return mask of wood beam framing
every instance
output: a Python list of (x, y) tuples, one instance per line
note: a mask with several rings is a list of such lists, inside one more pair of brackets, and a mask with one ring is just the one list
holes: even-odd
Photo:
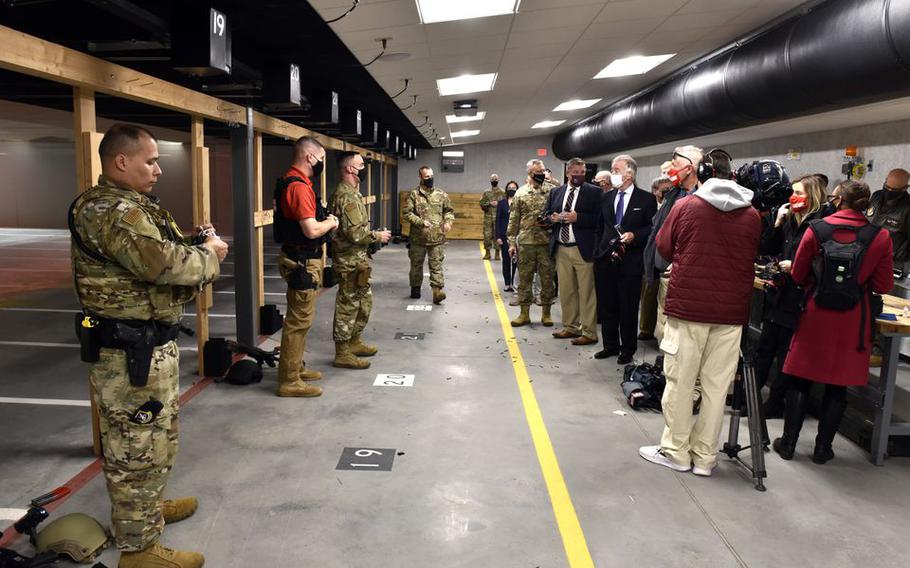
[[(193, 223), (197, 226), (211, 223), (209, 149), (204, 146), (204, 129), (202, 117), (194, 116), (191, 120), (191, 158), (193, 209)], [(196, 299), (196, 333), (199, 365), (199, 376), (205, 377), (203, 351), (210, 334), (209, 321), (209, 312), (213, 302), (212, 284), (206, 286)]]
[(97, 184), (97, 177), (100, 173), (100, 157), (91, 145), (91, 138), (84, 135), (95, 133), (97, 129), (94, 92), (90, 89), (73, 88), (74, 131), (73, 135), (75, 149), (77, 194), (84, 191)]
[(257, 271), (257, 277), (259, 285), (258, 302), (259, 307), (265, 305), (264, 262), (264, 233), (262, 220), (263, 206), (263, 170), (262, 166), (263, 160), (262, 134), (257, 132), (254, 136), (253, 158), (254, 202), (254, 219), (256, 248), (258, 252)]

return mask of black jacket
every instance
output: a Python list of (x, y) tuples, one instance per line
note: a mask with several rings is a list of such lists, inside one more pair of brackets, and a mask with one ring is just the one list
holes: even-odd
[[(649, 192), (638, 187), (634, 187), (631, 195), (626, 198), (625, 209), (621, 226), (626, 232), (631, 232), (635, 235), (631, 244), (626, 247), (624, 258), (618, 267), (620, 275), (627, 276), (642, 276), (644, 270), (643, 257), (645, 248), (652, 229), (652, 220), (657, 212), (657, 202), (655, 197)], [(599, 258), (609, 254), (608, 249), (609, 241), (617, 237), (614, 202), (618, 193), (615, 189), (603, 194), (601, 202), (602, 230), (598, 238), (598, 244), (595, 256)]]
[[(580, 253), (583, 259), (588, 262), (593, 262), (596, 239), (596, 233), (601, 222), (600, 201), (602, 190), (597, 186), (585, 182), (579, 189), (575, 198), (574, 209), (578, 216), (577, 220), (572, 226), (576, 242)], [(562, 185), (550, 191), (547, 211), (554, 212), (562, 212), (567, 185)], [(550, 237), (550, 255), (555, 256), (561, 224), (554, 224)]]
[(892, 237), (893, 247), (893, 257), (896, 265), (910, 260), (910, 194), (905, 192), (894, 200), (890, 201), (886, 200), (887, 190), (880, 190), (872, 194), (870, 206), (865, 213), (867, 218), (872, 224), (886, 229)]
[[(763, 319), (794, 330), (803, 310), (806, 296), (805, 291), (796, 284), (788, 274), (781, 274), (778, 285), (766, 290)], [(811, 221), (825, 217), (831, 212), (827, 206), (804, 218), (799, 225), (791, 215), (778, 228), (774, 228), (774, 221), (770, 219), (770, 224), (763, 232), (759, 254), (792, 261), (795, 257), (799, 245)]]
[(695, 188), (690, 193), (677, 186), (675, 186), (665, 193), (663, 201), (652, 221), (651, 233), (648, 238), (643, 257), (644, 269), (644, 274), (649, 282), (657, 281), (661, 273), (669, 267), (669, 263), (659, 255), (656, 249), (656, 236), (677, 200), (685, 198), (695, 192)]
[(508, 203), (508, 199), (501, 199), (497, 205), (495, 214), (494, 237), (496, 239), (502, 239), (505, 247), (508, 243), (507, 230), (510, 213), (510, 204)]

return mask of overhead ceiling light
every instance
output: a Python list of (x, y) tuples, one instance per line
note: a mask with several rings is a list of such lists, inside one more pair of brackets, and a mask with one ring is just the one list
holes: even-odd
[(461, 130), (463, 131), (450, 132), (450, 136), (453, 138), (460, 137), (464, 137), (475, 136), (479, 134), (481, 130)]
[(464, 151), (443, 151), (442, 154), (443, 157), (464, 157)]
[(556, 111), (568, 111), (588, 108), (601, 101), (603, 99), (597, 98), (598, 99), (573, 100), (567, 101), (562, 103), (552, 110)]
[(676, 55), (675, 53), (661, 55), (651, 56), (634, 56), (615, 60), (596, 75), (595, 74), (594, 79), (635, 75), (646, 73), (652, 69)]
[(487, 73), (489, 74), (469, 75), (465, 75), (441, 79), (437, 79), (437, 85), (440, 96), (446, 96), (488, 91), (492, 91), (497, 77), (497, 73)]
[(475, 116), (466, 116), (446, 115), (446, 119), (447, 123), (453, 123), (468, 122), (482, 120), (485, 118), (485, 111), (478, 111)]
[(461, 0), (457, 2), (450, 0), (416, 0), (421, 23), (426, 24), (449, 21), (462, 20), (517, 13), (521, 0)]
[(540, 128), (547, 128), (562, 125), (566, 120), (549, 120), (547, 121), (543, 121), (536, 123), (531, 127), (535, 129)]

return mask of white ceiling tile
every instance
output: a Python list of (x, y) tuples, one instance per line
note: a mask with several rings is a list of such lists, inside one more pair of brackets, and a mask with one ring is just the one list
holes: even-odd
[(712, 12), (683, 14), (677, 14), (670, 18), (655, 31), (662, 33), (671, 32), (690, 31), (708, 29), (714, 29), (719, 26), (728, 25), (742, 15), (742, 11), (717, 10)]
[(493, 72), (497, 71), (502, 54), (501, 50), (492, 52), (485, 52), (451, 55), (441, 57), (437, 56), (432, 58), (432, 64), (436, 74), (436, 78), (440, 78), (465, 74), (476, 74)]
[(530, 46), (556, 44), (572, 46), (585, 32), (589, 27), (588, 23), (583, 25), (570, 26), (548, 30), (547, 34), (517, 33), (511, 33), (506, 44), (506, 49), (515, 48), (521, 48)]
[(608, 19), (599, 21), (590, 26), (582, 38), (582, 41), (590, 39), (609, 39), (615, 42), (624, 41), (624, 38), (639, 35), (647, 34), (653, 32), (667, 20), (666, 16), (632, 20), (618, 20)]
[(514, 15), (503, 15), (490, 17), (430, 24), (423, 26), (430, 41), (482, 37), (500, 36), (507, 33), (511, 25)]
[(613, 21), (636, 20), (660, 17), (668, 17), (675, 13), (685, 4), (687, 0), (628, 0), (626, 1), (610, 2), (598, 16), (597, 21)]
[(352, 31), (378, 29), (420, 23), (418, 11), (414, 0), (392, 0), (385, 2), (361, 2), (353, 12), (344, 18), (329, 25), (338, 35)]
[(377, 40), (384, 37), (391, 38), (388, 45), (391, 52), (407, 46), (424, 45), (426, 41), (424, 26), (417, 24), (405, 26), (394, 26), (377, 30), (352, 31), (344, 33), (342, 38), (346, 46), (353, 51), (382, 46)]
[(519, 11), (512, 29), (512, 34), (519, 33), (552, 30), (558, 28), (576, 25), (588, 24), (603, 10), (603, 5), (583, 5), (567, 8), (557, 8), (526, 12)]
[[(712, 12), (718, 9), (719, 5), (716, 0), (690, 0), (679, 10), (679, 14)], [(744, 11), (763, 3), (763, 0), (724, 0), (722, 6), (724, 10), (737, 10)]]
[(431, 41), (430, 46), (431, 55), (435, 57), (446, 57), (463, 54), (500, 52), (504, 49), (506, 41), (506, 36), (499, 36), (480, 38), (463, 39)]
[[(553, 0), (522, 0), (519, 9), (519, 13), (551, 9), (554, 4)], [(597, 5), (602, 6), (608, 3), (608, 1), (600, 0), (559, 0), (559, 5), (564, 9), (571, 9), (578, 6), (589, 5)], [(340, 1), (338, 0), (326, 0), (329, 1)]]

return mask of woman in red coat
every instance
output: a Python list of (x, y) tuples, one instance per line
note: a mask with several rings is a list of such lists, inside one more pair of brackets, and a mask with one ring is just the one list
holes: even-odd
[[(821, 254), (815, 230), (807, 230), (801, 241), (793, 261), (791, 275), (795, 282), (810, 291), (806, 308), (797, 326), (783, 370), (792, 380), (786, 396), (784, 435), (774, 441), (773, 448), (784, 459), (791, 460), (806, 412), (809, 391), (813, 383), (821, 383), (825, 386), (813, 459), (814, 463), (823, 464), (834, 457), (831, 445), (844, 412), (846, 386), (867, 384), (872, 341), (871, 334), (872, 325), (869, 307), (869, 293), (864, 293), (862, 301), (865, 305), (865, 319), (863, 323), (863, 307), (859, 303), (845, 311), (823, 308), (817, 305), (812, 293), (814, 289), (813, 263)], [(865, 292), (886, 293), (893, 287), (892, 241), (887, 231), (879, 230), (868, 246), (862, 258), (857, 280)], [(835, 226), (863, 227), (868, 223), (863, 213), (870, 204), (870, 189), (864, 182), (846, 181), (836, 188), (830, 200), (838, 211), (820, 222)], [(843, 244), (856, 240), (856, 232), (846, 229), (833, 231), (832, 239)]]

